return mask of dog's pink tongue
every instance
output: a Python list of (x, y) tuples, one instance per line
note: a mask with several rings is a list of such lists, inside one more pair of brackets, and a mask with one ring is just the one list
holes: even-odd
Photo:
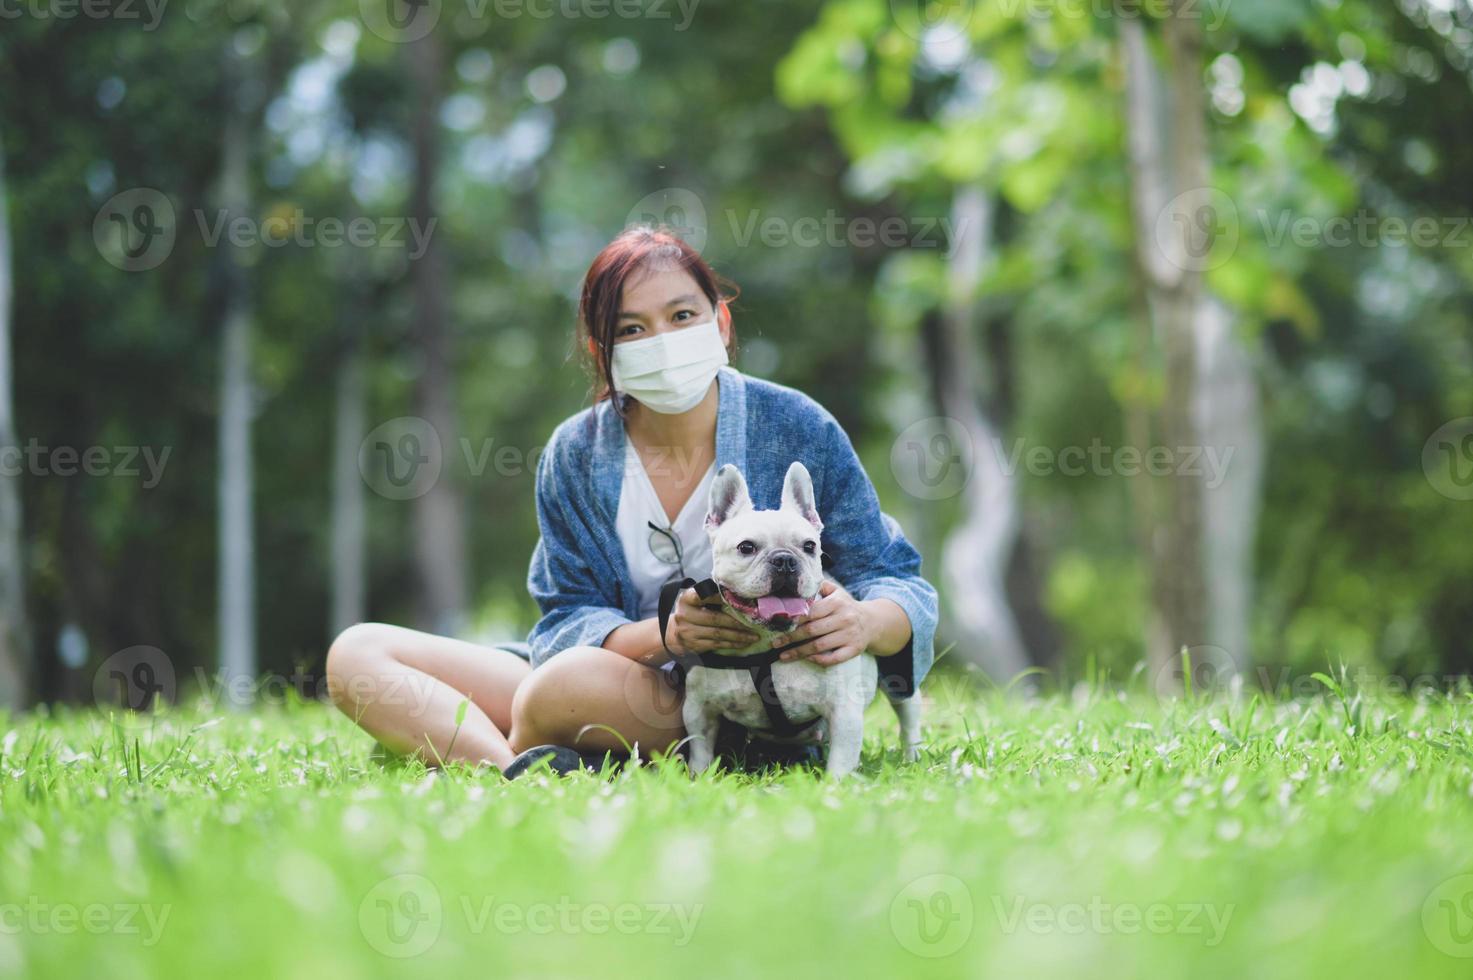
[(797, 597), (781, 597), (773, 595), (761, 596), (757, 601), (757, 612), (759, 617), (763, 619), (771, 619), (779, 615), (783, 615), (795, 619), (808, 613), (811, 606), (809, 600)]

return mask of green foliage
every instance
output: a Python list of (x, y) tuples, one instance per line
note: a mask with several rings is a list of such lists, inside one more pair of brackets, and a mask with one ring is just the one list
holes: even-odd
[(1311, 0), (1234, 0), (1228, 7), (1230, 23), (1255, 43), (1267, 46), (1282, 44), (1302, 29), (1313, 16)]
[[(1448, 528), (1466, 525), (1468, 508), (1435, 493), (1420, 469), (1421, 447), (1439, 425), (1467, 411), (1448, 394), (1467, 389), (1473, 361), (1466, 343), (1473, 246), (1401, 247), (1378, 235), (1341, 246), (1325, 237), (1333, 221), (1439, 216), (1446, 231), (1473, 211), (1466, 183), (1455, 178), (1467, 144), (1436, 120), (1471, 108), (1467, 25), (1416, 4), (1408, 16), (1374, 3), (1196, 5), (1205, 27), (1213, 185), (1231, 203), (1232, 251), (1207, 271), (1208, 286), (1232, 308), (1239, 334), (1258, 363), (1270, 449), (1258, 567), (1256, 654), (1271, 663), (1315, 664), (1332, 648), (1351, 660), (1413, 670), (1466, 668), (1459, 641), (1439, 624), (1466, 620), (1449, 609), (1470, 604), (1459, 559), (1445, 555)], [(1160, 363), (1137, 353), (1139, 312), (1130, 222), (1118, 21), (1078, 15), (1082, 5), (959, 4), (930, 36), (913, 21), (873, 21), (873, 5), (833, 1), (779, 69), (779, 90), (791, 105), (825, 105), (860, 186), (914, 212), (948, 201), (957, 186), (982, 186), (1001, 209), (981, 300), (992, 330), (1011, 336), (1008, 359), (983, 363), (992, 399), (1000, 386), (1014, 394), (1003, 415), (1008, 437), (1052, 447), (1121, 444), (1124, 412), (1160, 401)], [(1025, 475), (1023, 491), (1033, 527), (1046, 526), (1053, 546), (1044, 596), (1069, 637), (1070, 662), (1094, 655), (1129, 663), (1139, 649), (1145, 598), (1124, 480)], [(915, 324), (946, 298), (947, 279), (933, 258), (896, 255), (876, 282), (882, 323)], [(1330, 123), (1301, 115), (1311, 87), (1334, 85)], [(910, 62), (903, 97), (880, 75), (899, 59)], [(1399, 298), (1367, 303), (1368, 284)], [(971, 42), (960, 52), (943, 40), (960, 32)]]

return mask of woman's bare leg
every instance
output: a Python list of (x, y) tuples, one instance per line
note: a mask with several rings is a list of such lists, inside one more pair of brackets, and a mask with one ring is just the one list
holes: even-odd
[[(637, 743), (644, 758), (665, 751), (684, 736), (680, 697), (657, 671), (601, 647), (575, 647), (560, 652), (533, 672), (517, 691), (512, 706), (511, 746), (518, 752), (540, 744), (563, 745), (587, 752), (620, 751)], [(613, 729), (624, 741), (605, 728)]]
[[(336, 706), (393, 752), (416, 756), (429, 765), (455, 760), (475, 765), (490, 763), (504, 770), (514, 756), (504, 733), (511, 729), (513, 695), (531, 671), (527, 662), (507, 651), (389, 625), (364, 623), (346, 629), (331, 646), (326, 665), (329, 694)], [(462, 725), (455, 724), (458, 708), (469, 699)]]

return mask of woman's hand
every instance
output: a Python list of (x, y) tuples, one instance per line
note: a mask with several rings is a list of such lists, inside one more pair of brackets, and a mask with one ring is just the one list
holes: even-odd
[(821, 585), (819, 597), (813, 604), (810, 611), (791, 632), (772, 641), (772, 646), (777, 647), (807, 639), (806, 643), (781, 655), (781, 661), (808, 659), (821, 666), (830, 667), (847, 661), (867, 651), (882, 655), (898, 652), (910, 639), (910, 622), (903, 610), (890, 599), (858, 600), (836, 583), (826, 580)]
[(746, 649), (759, 640), (761, 636), (745, 627), (722, 607), (719, 595), (714, 595), (707, 601), (712, 605), (705, 605), (693, 589), (688, 588), (682, 591), (672, 611), (667, 627), (665, 641), (671, 650), (677, 653), (699, 653), (715, 651)]
[(813, 604), (808, 615), (800, 620), (798, 626), (789, 633), (774, 640), (772, 646), (780, 646), (802, 640), (810, 640), (801, 646), (782, 654), (781, 659), (786, 661), (804, 658), (822, 666), (838, 665), (866, 651), (873, 634), (869, 613), (864, 604), (834, 582), (826, 580), (821, 585), (819, 597)]

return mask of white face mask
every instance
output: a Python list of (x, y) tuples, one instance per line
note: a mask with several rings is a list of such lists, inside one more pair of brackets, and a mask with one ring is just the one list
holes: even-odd
[(728, 363), (728, 356), (715, 318), (704, 323), (681, 328), (647, 338), (616, 344), (613, 349), (611, 367), (616, 391), (633, 397), (653, 411), (663, 414), (679, 414), (691, 410), (705, 397), (720, 368)]

